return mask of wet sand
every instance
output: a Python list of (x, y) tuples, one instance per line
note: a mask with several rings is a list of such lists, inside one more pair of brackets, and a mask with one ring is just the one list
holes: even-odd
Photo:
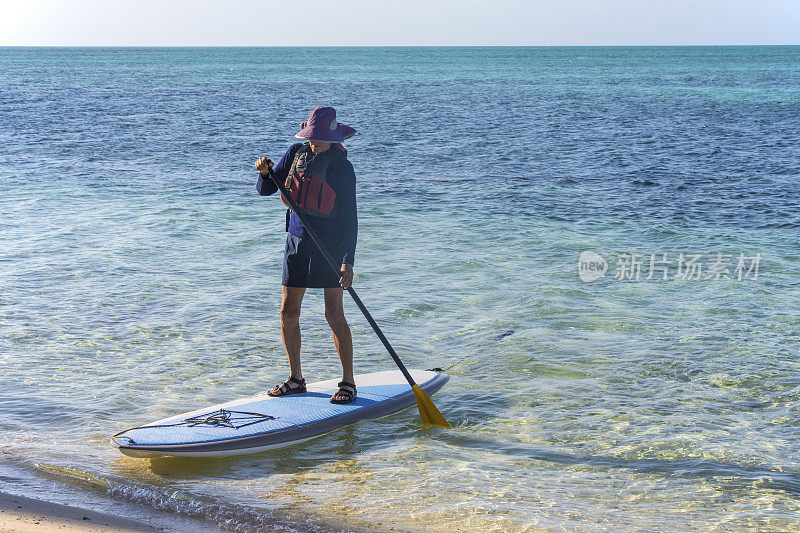
[(220, 530), (193, 520), (189, 520), (183, 517), (175, 517), (174, 529), (168, 525), (165, 526), (163, 517), (155, 517), (152, 523), (124, 518), (83, 509), (0, 492), (0, 531), (11, 533), (44, 532), (57, 531), (87, 533), (112, 532), (116, 533), (182, 531), (190, 524), (192, 532), (216, 532)]

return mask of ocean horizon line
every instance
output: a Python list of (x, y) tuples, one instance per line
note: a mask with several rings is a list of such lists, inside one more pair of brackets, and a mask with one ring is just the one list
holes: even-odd
[(580, 45), (519, 45), (497, 44), (465, 45), (454, 44), (440, 45), (425, 44), (413, 45), (167, 45), (153, 44), (93, 45), (0, 45), (0, 48), (11, 49), (44, 49), (67, 48), (94, 49), (173, 49), (247, 49), (252, 48), (275, 49), (302, 49), (306, 48), (325, 49), (337, 48), (348, 49), (370, 48), (375, 49), (402, 48), (451, 48), (455, 49), (510, 48), (518, 49), (523, 48), (562, 48), (566, 49), (589, 48), (745, 48), (768, 47), (772, 48), (787, 47), (800, 47), (800, 43), (792, 44), (754, 44), (602, 44)]

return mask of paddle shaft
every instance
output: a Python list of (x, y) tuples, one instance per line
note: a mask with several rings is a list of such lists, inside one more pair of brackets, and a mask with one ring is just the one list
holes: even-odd
[[(292, 210), (298, 217), (302, 223), (306, 231), (320, 250), (331, 269), (341, 278), (341, 270), (334, 261), (331, 255), (322, 243), (318, 236), (299, 209), (296, 203), (294, 202), (285, 186), (277, 177), (272, 169), (268, 165), (268, 172), (270, 177), (275, 184)], [(352, 286), (346, 289), (369, 323), (406, 379), (412, 386), (416, 384), (412, 377), (394, 350)]]

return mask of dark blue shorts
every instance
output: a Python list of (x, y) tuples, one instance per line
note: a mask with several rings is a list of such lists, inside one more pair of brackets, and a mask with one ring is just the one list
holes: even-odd
[[(298, 237), (288, 232), (284, 256), (282, 285), (290, 287), (323, 288), (340, 287), (339, 275), (331, 269), (320, 250), (310, 237)], [(324, 242), (335, 261), (343, 256), (343, 251), (341, 243), (332, 243)]]

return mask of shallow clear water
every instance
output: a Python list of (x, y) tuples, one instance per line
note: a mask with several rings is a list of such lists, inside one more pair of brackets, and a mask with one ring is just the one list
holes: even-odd
[[(0, 440), (5, 457), (78, 469), (110, 482), (112, 496), (203, 516), (242, 530), (265, 521), (330, 529), (369, 527), (436, 530), (623, 529), (797, 529), (800, 525), (799, 405), (800, 242), (800, 47), (674, 48), (144, 49), (0, 49)], [(107, 439), (121, 428), (261, 391), (286, 376), (278, 316), (284, 209), (277, 199), (257, 196), (252, 164), (259, 155), (280, 158), (310, 108), (319, 103), (337, 106), (340, 119), (360, 130), (347, 146), (357, 174), (360, 217), (356, 288), (409, 367), (451, 366), (452, 380), (434, 399), (455, 430), (423, 429), (414, 410), (349, 427), (302, 445), (247, 457), (216, 460), (138, 460), (120, 456)], [(303, 308), (304, 372), (313, 381), (335, 377), (339, 368), (318, 291), (309, 291)], [(389, 369), (393, 364), (353, 304), (348, 304), (359, 372)], [(678, 256), (699, 253), (706, 269), (718, 252), (730, 256), (729, 277), (675, 280)], [(589, 249), (608, 261), (606, 277), (586, 283), (578, 275), (578, 257)], [(625, 253), (642, 255), (641, 279), (616, 279)], [(647, 278), (650, 255), (668, 254), (668, 279)], [(760, 258), (758, 276), (734, 276), (738, 255)]]

